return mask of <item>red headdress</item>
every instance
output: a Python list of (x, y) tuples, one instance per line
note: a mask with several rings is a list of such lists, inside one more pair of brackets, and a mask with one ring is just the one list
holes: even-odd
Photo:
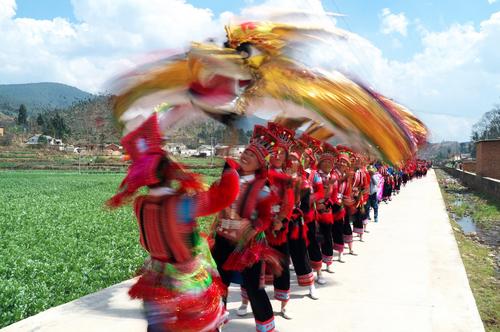
[(351, 156), (354, 152), (349, 148), (345, 146), (341, 145), (337, 145), (336, 148), (338, 152), (336, 161), (339, 163), (342, 161), (346, 162), (349, 166), (351, 163)]
[(307, 147), (304, 151), (304, 153), (308, 155), (310, 157), (314, 165), (317, 161), (317, 157), (321, 152), (322, 151), (321, 146), (321, 141), (318, 140), (304, 133), (303, 133), (299, 139)]
[(246, 149), (249, 150), (255, 154), (261, 166), (265, 166), (268, 157), (276, 146), (278, 139), (265, 127), (260, 125), (256, 125), (251, 139), (249, 144)]
[(338, 153), (337, 149), (335, 147), (328, 143), (324, 142), (322, 146), (322, 152), (320, 156), (318, 164), (319, 163), (323, 162), (321, 161), (329, 160), (333, 163), (335, 163)]
[(307, 147), (302, 141), (298, 140), (294, 140), (294, 144), (292, 145), (291, 146), (289, 152), (289, 156), (293, 156), (300, 161), (302, 156), (305, 151)]
[(278, 142), (278, 146), (284, 148), (288, 153), (290, 149), (290, 148), (294, 143), (294, 141), (295, 131), (285, 127), (277, 123), (273, 122), (268, 122), (267, 126), (270, 132), (278, 139), (277, 144)]
[(144, 186), (150, 186), (158, 184), (166, 180), (179, 180), (181, 183), (181, 190), (200, 190), (203, 186), (195, 174), (186, 172), (181, 165), (167, 158), (166, 153), (161, 147), (162, 140), (157, 118), (155, 113), (136, 129), (122, 138), (121, 143), (132, 161), (125, 178), (119, 186), (119, 192), (110, 199), (107, 204), (112, 207), (117, 207), (124, 204), (131, 197), (135, 194), (138, 189)]

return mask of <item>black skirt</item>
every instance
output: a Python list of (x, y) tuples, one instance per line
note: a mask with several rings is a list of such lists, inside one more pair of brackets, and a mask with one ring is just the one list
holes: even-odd
[(352, 235), (353, 233), (351, 225), (349, 220), (350, 218), (347, 214), (344, 220), (343, 227), (343, 235)]

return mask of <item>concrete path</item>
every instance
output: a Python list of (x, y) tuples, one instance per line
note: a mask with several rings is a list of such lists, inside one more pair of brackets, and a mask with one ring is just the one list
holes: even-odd
[[(304, 296), (307, 292), (297, 286), (296, 281), (292, 276), (292, 299), (288, 307), (293, 320), (276, 317), (277, 328), (284, 332), (347, 331), (415, 332), (434, 331), (467, 332), (484, 331), (457, 247), (434, 172), (430, 171), (427, 177), (411, 183), (387, 205), (383, 203), (380, 208), (378, 224), (370, 223), (363, 243), (356, 241), (354, 247), (359, 256), (345, 256), (345, 264), (334, 262), (335, 274), (327, 275), (328, 285), (319, 286), (320, 299), (316, 301)], [(3, 329), (1, 332), (24, 331), (146, 331), (146, 324), (140, 311), (140, 302), (127, 300), (126, 291), (132, 281), (127, 281), (100, 292), (49, 310)], [(238, 288), (232, 287), (228, 305), (233, 319), (223, 330), (228, 332), (239, 331), (255, 331), (252, 315), (241, 319), (234, 314), (239, 304)], [(279, 302), (273, 301), (274, 310), (279, 310)], [(272, 296), (272, 288), (267, 290)]]

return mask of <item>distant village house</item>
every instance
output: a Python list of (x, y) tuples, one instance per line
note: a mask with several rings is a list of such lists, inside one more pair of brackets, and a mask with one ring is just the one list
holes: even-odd
[(26, 144), (31, 145), (45, 144), (50, 145), (62, 146), (64, 145), (61, 139), (57, 139), (47, 135), (37, 135), (30, 137), (26, 143)]
[(177, 155), (178, 156), (183, 155), (183, 151), (186, 151), (187, 149), (186, 145), (181, 143), (166, 143), (164, 147), (165, 150), (169, 153), (173, 155)]
[(104, 150), (104, 151), (107, 155), (111, 155), (120, 156), (122, 153), (123, 148), (121, 146), (114, 143), (109, 144), (105, 145)]
[(245, 149), (245, 145), (238, 145), (232, 146), (222, 145), (218, 145), (216, 146), (215, 147), (215, 155), (218, 156), (226, 156), (239, 158)]
[(214, 150), (212, 146), (208, 145), (202, 145), (197, 148), (197, 155), (201, 157), (210, 157), (214, 155)]
[(0, 137), (3, 137), (5, 135), (5, 131), (3, 127), (0, 127)]

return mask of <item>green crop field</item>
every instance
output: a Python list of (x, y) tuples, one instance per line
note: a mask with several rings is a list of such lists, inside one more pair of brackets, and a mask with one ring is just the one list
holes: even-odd
[[(145, 254), (139, 245), (136, 224), (131, 207), (110, 211), (104, 208), (104, 203), (115, 191), (124, 174), (85, 174), (54, 172), (0, 171), (0, 328), (49, 308), (75, 299), (132, 277), (142, 264)], [(220, 170), (201, 170), (209, 183), (213, 181), (213, 176), (220, 174)]]

